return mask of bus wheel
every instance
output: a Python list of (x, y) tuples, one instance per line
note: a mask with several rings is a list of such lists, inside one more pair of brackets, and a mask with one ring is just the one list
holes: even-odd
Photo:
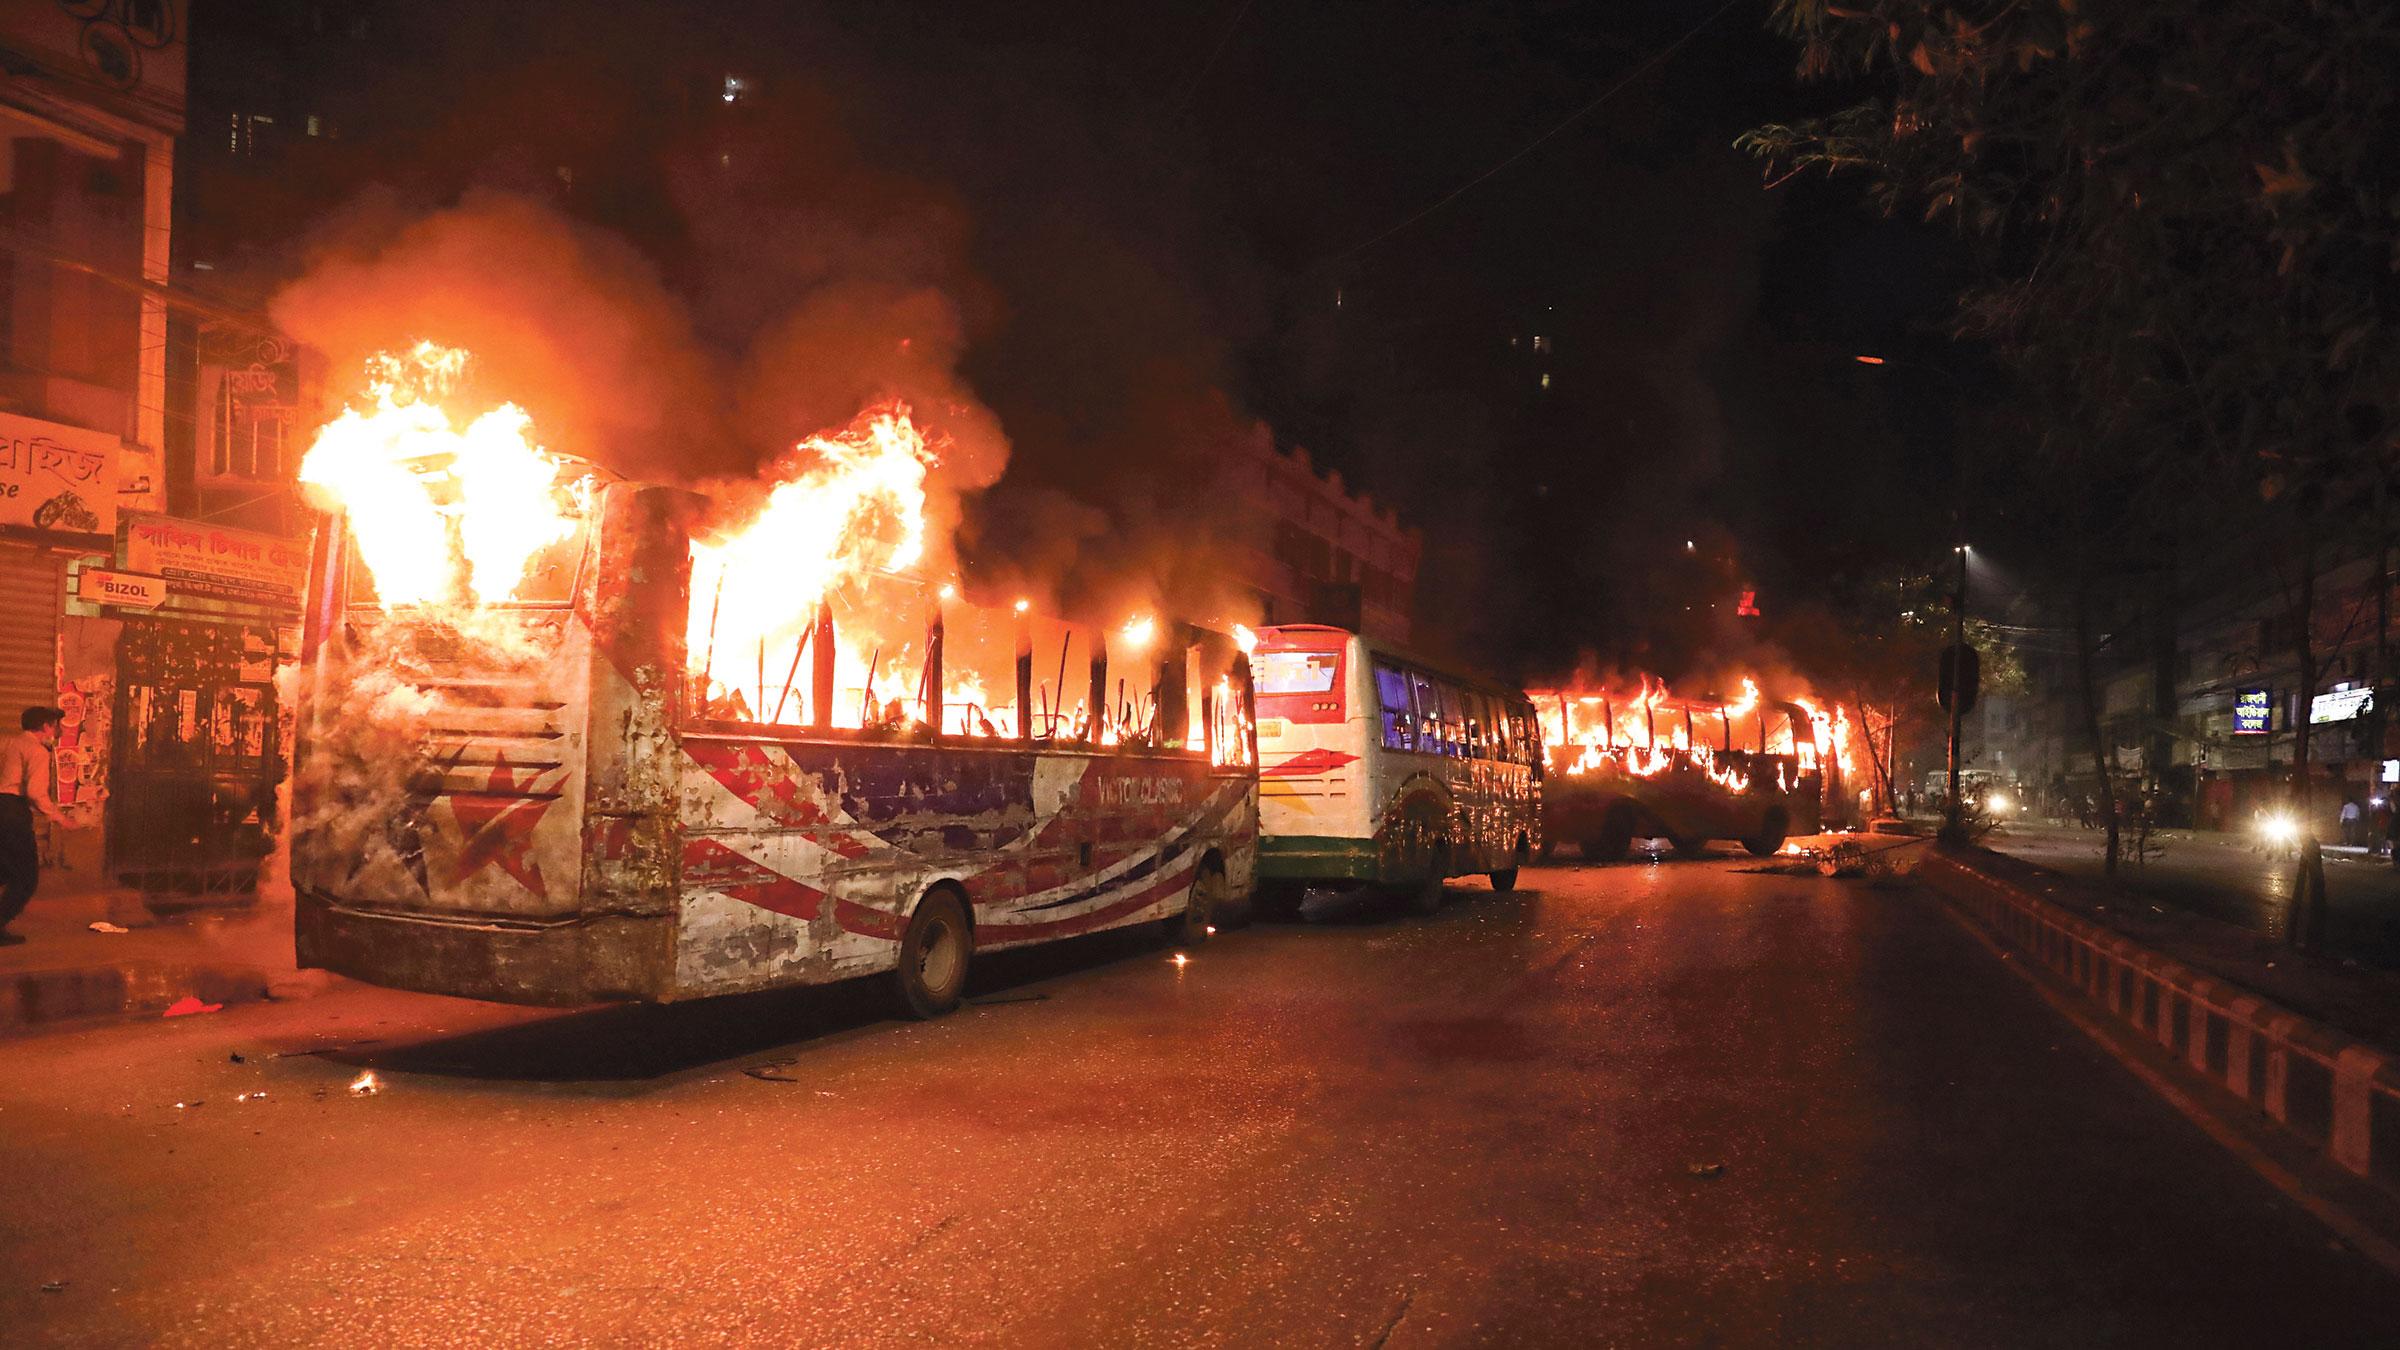
[(1629, 812), (1623, 809), (1610, 811), (1596, 833), (1585, 837), (1582, 844), (1584, 859), (1594, 862), (1615, 862), (1623, 860), (1630, 851), (1633, 835), (1633, 822)]
[(1297, 920), (1301, 915), (1306, 893), (1304, 887), (1294, 881), (1258, 881), (1250, 907), (1254, 915), (1277, 921)]
[(916, 908), (902, 939), (893, 985), (908, 1014), (921, 1019), (937, 1017), (954, 1009), (961, 999), (972, 952), (972, 932), (966, 905), (957, 893), (945, 888), (929, 891)]
[(1447, 845), (1437, 843), (1429, 860), (1428, 875), (1410, 892), (1410, 908), (1418, 915), (1429, 916), (1438, 912), (1445, 900), (1445, 886), (1449, 857)]
[(1771, 809), (1764, 818), (1758, 833), (1741, 841), (1746, 851), (1756, 856), (1771, 856), (1780, 850), (1788, 834), (1788, 818), (1781, 809)]
[(1167, 938), (1172, 945), (1187, 947), (1199, 946), (1206, 941), (1218, 916), (1226, 907), (1227, 882), (1223, 867), (1212, 859), (1199, 864), (1184, 910), (1164, 921)]
[(1503, 869), (1495, 870), (1487, 874), (1492, 890), (1497, 893), (1505, 893), (1513, 890), (1517, 884), (1520, 870), (1527, 860), (1529, 852), (1526, 839), (1520, 837), (1512, 854), (1510, 865)]

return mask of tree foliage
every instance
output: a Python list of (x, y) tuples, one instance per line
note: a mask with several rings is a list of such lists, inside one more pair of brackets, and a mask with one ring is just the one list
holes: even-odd
[(2400, 16), (2377, 0), (2240, 0), (2210, 5), (2024, 0), (1972, 5), (1919, 0), (1781, 0), (1775, 22), (1799, 44), (1802, 76), (1853, 81), (1864, 96), (1826, 118), (1757, 128), (1742, 140), (1778, 176), (1814, 170), (1863, 173), (1868, 198), (1885, 211), (1917, 210), (1977, 241), (1983, 280), (1962, 299), (1960, 330), (1988, 341), (2059, 415), (2053, 424), (2098, 466), (2139, 465), (2125, 509), (2183, 499), (2193, 486), (2246, 482), (2263, 498), (2325, 490), (2357, 465), (2361, 445), (2381, 433), (2400, 385), (2400, 284)]
[[(2308, 634), (2319, 572), (2344, 525), (2383, 530), (2400, 386), (2400, 80), (2400, 14), (2385, 0), (2234, 0), (2206, 5), (2072, 0), (1778, 0), (1774, 23), (1798, 44), (1803, 78), (1841, 82), (1857, 98), (1829, 116), (1757, 128), (1741, 139), (1775, 180), (1805, 172), (1859, 175), (1872, 205), (1945, 223), (1974, 245), (1979, 277), (1961, 298), (1957, 331), (1982, 341), (2008, 370), (2054, 501), (2057, 577), (2073, 599), (2083, 701), (2096, 772), (2108, 780), (2092, 693), (2097, 593), (2124, 577), (2151, 577), (2166, 611), (2187, 538), (2255, 541), (2300, 620), (2294, 656), (2305, 696), (2319, 667)], [(2304, 730), (2296, 751), (2304, 786), (2308, 749)]]

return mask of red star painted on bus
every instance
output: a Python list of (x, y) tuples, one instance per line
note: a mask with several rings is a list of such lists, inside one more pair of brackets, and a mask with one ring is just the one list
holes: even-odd
[(453, 795), (449, 802), (465, 839), (453, 867), (452, 883), (463, 882), (486, 865), (495, 863), (533, 894), (547, 899), (546, 884), (533, 855), (533, 837), (539, 822), (556, 799), (548, 797), (519, 797), (510, 799), (501, 795), (526, 791), (539, 776), (538, 770), (520, 780), (498, 752), (487, 787), (490, 796)]

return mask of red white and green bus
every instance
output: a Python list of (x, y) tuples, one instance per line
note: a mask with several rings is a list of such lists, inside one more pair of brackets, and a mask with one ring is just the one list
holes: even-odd
[(716, 620), (734, 604), (724, 579), (695, 591), (706, 509), (680, 489), (595, 480), (504, 602), (386, 604), (338, 514), (320, 528), (305, 645), (292, 859), (299, 962), (395, 988), (539, 1005), (680, 1000), (887, 974), (910, 1012), (933, 1016), (957, 1004), (973, 956), (1128, 925), (1158, 923), (1184, 943), (1203, 939), (1218, 908), (1248, 896), (1257, 853), (1257, 805), (1249, 665), (1230, 636), (1162, 623), (1128, 635), (962, 603), (950, 589), (884, 576), (780, 620), (778, 644), (731, 640)]
[(1540, 843), (1541, 739), (1535, 711), (1521, 692), (1457, 671), (1354, 632), (1311, 624), (1262, 629), (1252, 659), (1257, 684), (1262, 899), (1289, 907), (1298, 890), (1373, 885), (1404, 889), (1420, 913), (1439, 908), (1448, 878), (1482, 873), (1496, 890), (1509, 890)]

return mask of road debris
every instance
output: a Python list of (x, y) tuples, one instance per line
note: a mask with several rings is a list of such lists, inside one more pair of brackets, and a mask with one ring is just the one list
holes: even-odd
[(760, 1081), (787, 1083), (799, 1083), (800, 1079), (778, 1072), (780, 1068), (788, 1067), (790, 1060), (771, 1064), (748, 1067), (741, 1070), (745, 1075)]
[(188, 995), (164, 1009), (163, 1017), (175, 1017), (216, 1012), (221, 1010), (224, 1005), (220, 1003), (204, 1003), (197, 997)]
[(41, 1292), (54, 1294), (63, 1292), (68, 1286), (69, 1282), (64, 1280), (46, 1281), (39, 1286)]
[(349, 1084), (348, 1091), (352, 1096), (362, 1096), (375, 1095), (382, 1090), (382, 1081), (370, 1070), (363, 1071)]
[(1722, 1175), (1725, 1170), (1725, 1164), (1721, 1162), (1713, 1162), (1707, 1163), (1695, 1162), (1687, 1165), (1687, 1171), (1691, 1176), (1707, 1179), (1713, 1179)]
[(107, 934), (127, 934), (130, 930), (126, 927), (105, 921), (95, 921), (86, 926), (90, 931)]

